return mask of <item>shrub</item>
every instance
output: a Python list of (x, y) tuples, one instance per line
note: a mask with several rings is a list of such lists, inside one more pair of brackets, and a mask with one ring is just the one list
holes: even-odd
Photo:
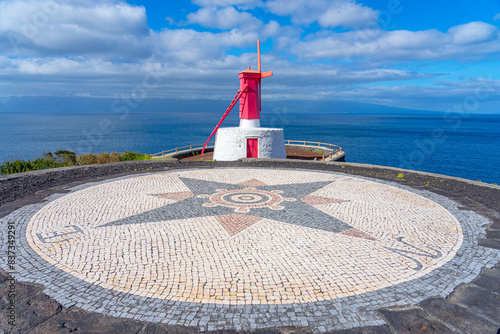
[(119, 162), (120, 160), (120, 154), (116, 152), (114, 152), (110, 154), (110, 156), (113, 162)]
[(10, 174), (30, 171), (43, 169), (50, 168), (62, 167), (63, 165), (57, 161), (51, 159), (48, 155), (49, 159), (45, 158), (38, 158), (32, 161), (28, 160), (27, 161), (23, 160), (6, 160), (0, 167), (0, 174)]
[(0, 170), (1, 174), (9, 174), (23, 172), (32, 170), (32, 166), (31, 161), (17, 160), (7, 160), (1, 165)]
[(42, 158), (36, 158), (32, 163), (32, 170), (37, 170), (51, 168), (63, 167), (63, 164), (54, 159)]
[(144, 154), (133, 152), (124, 152), (120, 157), (120, 161), (142, 160), (149, 160), (150, 158), (150, 156), (146, 154)]
[(74, 152), (67, 150), (59, 150), (53, 153), (58, 156), (61, 155), (75, 155), (75, 152)]
[(77, 164), (77, 161), (75, 152), (70, 151), (66, 150), (59, 150), (53, 153), (56, 155), (58, 161), (62, 163), (65, 166), (73, 166)]
[[(44, 159), (46, 160), (50, 160), (54, 161), (55, 159), (52, 153), (50, 152), (46, 152), (42, 154)], [(40, 159), (42, 158), (38, 158), (36, 159)]]
[(98, 155), (97, 156), (97, 160), (98, 164), (102, 164), (114, 162), (118, 162), (117, 161), (113, 161), (111, 155), (107, 153), (102, 153)]
[(93, 154), (87, 153), (88, 154), (79, 155), (77, 159), (77, 164), (80, 165), (89, 165), (98, 164), (98, 161), (97, 156)]
[(42, 156), (33, 160), (6, 160), (0, 167), (0, 174), (10, 174), (42, 169), (61, 167), (66, 166), (85, 165), (89, 165), (109, 163), (121, 161), (138, 160), (149, 160), (150, 156), (146, 154), (131, 152), (120, 153), (114, 152), (110, 154), (106, 153), (102, 153), (98, 155), (89, 153), (77, 156), (74, 152), (66, 150), (59, 150), (53, 153), (49, 152), (42, 153)]

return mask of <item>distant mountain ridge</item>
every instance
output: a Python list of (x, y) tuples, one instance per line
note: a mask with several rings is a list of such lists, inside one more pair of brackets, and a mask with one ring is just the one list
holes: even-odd
[[(69, 113), (82, 114), (86, 113), (99, 114), (107, 114), (122, 108), (126, 108), (131, 112), (149, 112), (153, 113), (178, 112), (194, 112), (223, 113), (229, 105), (230, 100), (195, 99), (191, 100), (181, 99), (151, 98), (138, 102), (131, 100), (108, 98), (66, 97), (11, 97), (7, 98), (0, 98), (0, 113)], [(438, 112), (417, 110), (349, 101), (289, 100), (280, 101), (263, 101), (263, 112), (267, 114), (274, 112), (287, 113), (331, 113), (392, 114), (407, 114), (440, 113)]]

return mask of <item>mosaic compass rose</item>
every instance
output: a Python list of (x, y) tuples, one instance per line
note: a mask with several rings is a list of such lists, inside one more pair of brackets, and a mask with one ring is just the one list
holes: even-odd
[[(460, 222), (450, 211), (432, 197), (377, 181), (328, 172), (301, 170), (279, 170), (260, 168), (215, 168), (179, 170), (126, 177), (84, 185), (16, 215), (26, 239), (27, 261), (19, 265), (29, 275), (33, 274), (68, 305), (77, 305), (105, 313), (114, 310), (126, 317), (142, 316), (146, 305), (148, 315), (180, 325), (178, 313), (180, 307), (200, 328), (209, 323), (217, 323), (218, 319), (209, 319), (213, 303), (231, 313), (243, 311), (241, 317), (282, 317), (269, 306), (291, 307), (296, 309), (321, 307), (338, 310), (346, 305), (365, 310), (375, 310), (386, 305), (388, 291), (393, 291), (395, 304), (402, 293), (415, 293), (415, 298), (435, 294), (436, 278), (441, 279), (441, 288), (450, 284), (446, 276), (431, 273), (449, 270), (449, 264), (460, 249), (460, 257), (475, 256), (469, 239), (463, 246), (462, 222), (469, 230), (474, 221), (464, 217)], [(457, 260), (457, 273), (470, 272), (462, 260)], [(353, 314), (350, 308), (342, 317)]]
[(257, 179), (248, 180), (237, 184), (223, 183), (183, 177), (178, 177), (189, 190), (180, 192), (151, 194), (151, 196), (177, 201), (158, 208), (107, 223), (99, 226), (104, 227), (178, 220), (181, 214), (182, 219), (207, 216), (214, 216), (231, 236), (243, 231), (264, 218), (335, 233), (343, 232), (345, 234), (374, 240), (374, 238), (354, 228), (348, 224), (320, 210), (313, 205), (321, 204), (350, 202), (348, 200), (312, 195), (315, 192), (332, 183), (332, 181), (300, 183), (280, 185), (268, 185)]
[(283, 198), (280, 194), (284, 192), (281, 190), (273, 190), (271, 191), (259, 190), (254, 187), (247, 187), (242, 189), (229, 190), (225, 189), (216, 189), (217, 193), (210, 195), (198, 195), (199, 198), (208, 198), (211, 203), (204, 203), (203, 207), (210, 207), (223, 206), (235, 208), (234, 212), (247, 213), (252, 209), (268, 207), (273, 210), (281, 210), (285, 207), (278, 205), (284, 201), (296, 201), (296, 198)]

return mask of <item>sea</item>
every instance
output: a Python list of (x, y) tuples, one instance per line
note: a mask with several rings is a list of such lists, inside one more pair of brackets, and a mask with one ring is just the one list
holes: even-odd
[[(285, 139), (329, 143), (341, 146), (346, 153), (346, 161), (351, 162), (396, 167), (453, 176), (490, 183), (500, 183), (500, 115), (453, 114), (432, 112), (397, 113), (380, 110), (375, 113), (351, 112), (288, 112), (284, 110), (275, 109), (268, 113), (262, 112), (262, 126), (284, 128)], [(54, 113), (46, 112), (0, 113), (0, 162), (10, 159), (33, 159), (48, 151), (70, 150), (80, 154), (84, 153), (119, 152), (131, 151), (152, 154), (177, 147), (204, 143), (220, 118), (221, 112), (201, 112), (197, 110), (177, 112), (134, 112), (119, 114), (108, 113), (60, 112)], [(233, 112), (224, 122), (222, 126), (238, 126), (238, 112)]]

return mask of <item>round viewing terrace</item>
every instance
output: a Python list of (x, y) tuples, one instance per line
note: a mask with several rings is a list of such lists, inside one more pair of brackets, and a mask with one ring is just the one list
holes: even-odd
[[(285, 145), (287, 152), (287, 159), (310, 160), (335, 161), (345, 161), (345, 153), (340, 146), (328, 143), (316, 142), (297, 140), (285, 140)], [(213, 159), (214, 142), (209, 143), (205, 149), (206, 154), (202, 157), (200, 154), (203, 148), (204, 144), (196, 144), (179, 147), (149, 155), (152, 159), (165, 158), (175, 158), (180, 159), (191, 158), (188, 160), (208, 161)]]
[[(0, 233), (5, 246), (15, 236), (16, 257), (14, 263), (4, 254), (0, 259), (0, 288), (7, 303), (9, 289), (16, 289), (16, 325), (13, 332), (63, 333), (68, 331), (137, 333), (230, 331), (332, 333), (400, 333), (404, 332), (471, 333), (496, 333), (500, 326), (499, 310), (500, 248), (500, 186), (441, 175), (380, 166), (330, 161), (251, 159), (229, 162), (207, 161), (185, 161), (169, 158), (37, 171), (0, 177)], [(10, 329), (4, 301), (0, 327)]]

